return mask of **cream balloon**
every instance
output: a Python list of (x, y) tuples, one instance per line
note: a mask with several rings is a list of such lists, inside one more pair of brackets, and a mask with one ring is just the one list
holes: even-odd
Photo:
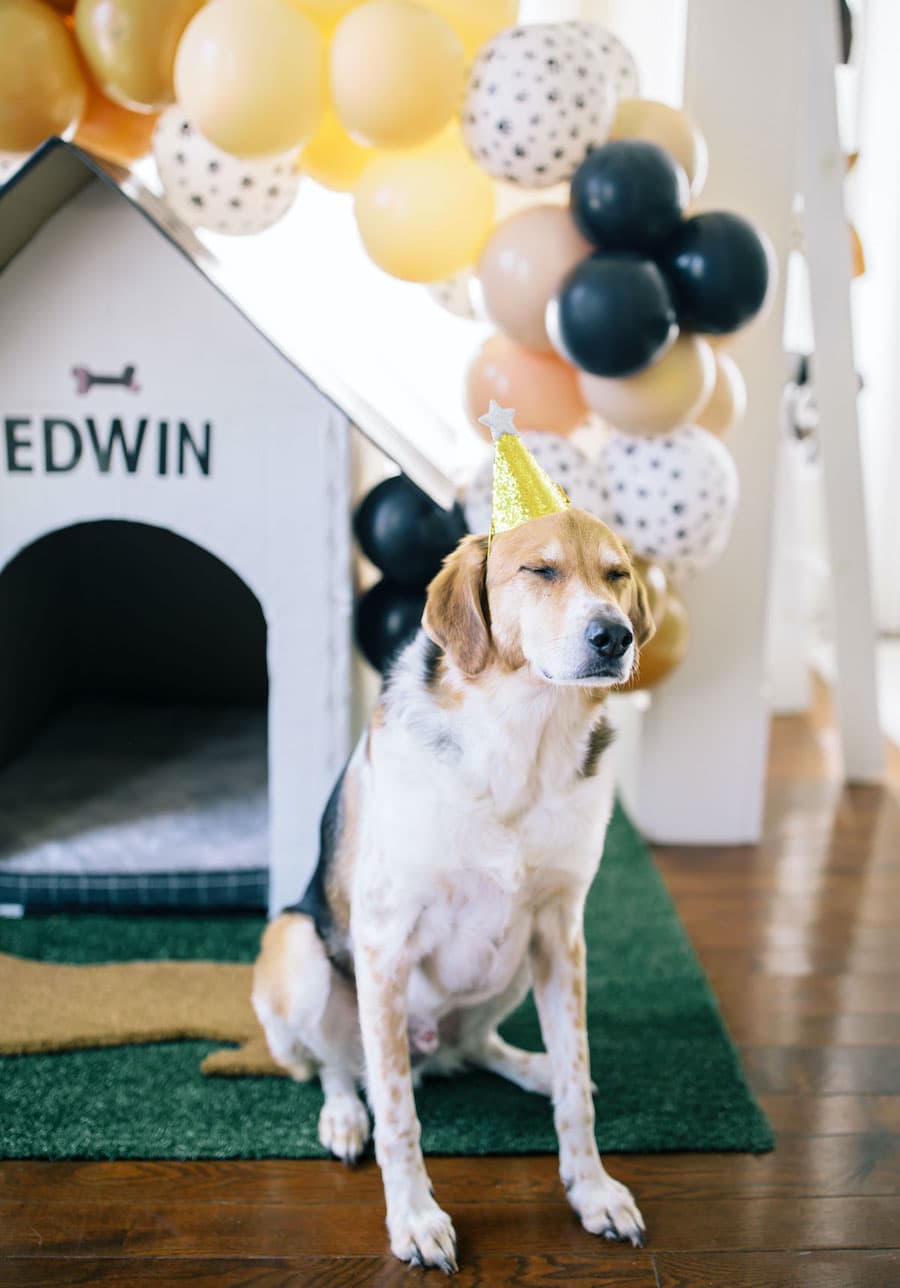
[(84, 110), (87, 92), (86, 83), (71, 35), (58, 14), (38, 0), (4, 0), (0, 7), (0, 151), (29, 152), (50, 135), (71, 135)]
[(315, 24), (286, 0), (211, 0), (191, 20), (178, 47), (175, 63), (175, 88), (178, 102), (195, 127), (216, 146), (237, 157), (258, 157), (283, 153), (298, 147), (315, 132), (323, 109), (323, 40)]
[(405, 148), (427, 141), (446, 125), (460, 104), (464, 84), (465, 58), (462, 42), (445, 19), (410, 0), (369, 0), (348, 13), (335, 30), (330, 53), (331, 98), (338, 116), (351, 135), (369, 146), (384, 148)]
[(654, 143), (668, 151), (683, 168), (689, 180), (691, 197), (696, 198), (702, 190), (708, 172), (708, 150), (704, 136), (687, 113), (655, 100), (634, 97), (620, 99), (610, 133), (610, 140), (639, 139)]
[(746, 410), (747, 394), (746, 387), (741, 371), (733, 359), (726, 353), (714, 353), (716, 371), (714, 387), (708, 399), (694, 416), (694, 423), (718, 435), (722, 435), (736, 428), (742, 421)]
[(474, 162), (455, 131), (449, 131), (427, 145), (403, 152), (378, 154), (364, 170), (354, 192), (354, 212), (364, 247), (375, 263), (386, 272), (404, 280), (428, 283), (446, 278), (475, 262), (494, 220), (494, 185)]
[(579, 377), (581, 391), (590, 408), (617, 429), (640, 435), (664, 434), (678, 426), (691, 421), (697, 411), (710, 397), (715, 382), (716, 368), (714, 356), (709, 346), (693, 335), (682, 334), (660, 359), (633, 376), (622, 378), (604, 378), (582, 372)]
[(467, 59), (471, 59), (491, 37), (500, 31), (515, 24), (518, 16), (519, 0), (421, 0), (423, 6), (437, 13), (447, 21), (462, 41)]
[(545, 323), (548, 302), (555, 294), (563, 278), (579, 261), (592, 253), (592, 248), (578, 231), (567, 209), (550, 205), (539, 205), (513, 215), (497, 228), (486, 243), (478, 264), (478, 273), (486, 312), (499, 329), (525, 347), (540, 351), (549, 351), (553, 348)]

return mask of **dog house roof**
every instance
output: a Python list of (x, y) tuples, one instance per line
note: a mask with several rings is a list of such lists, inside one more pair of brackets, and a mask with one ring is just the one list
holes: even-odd
[(224, 282), (219, 263), (188, 226), (174, 215), (165, 202), (127, 171), (102, 164), (69, 142), (54, 137), (45, 143), (0, 189), (0, 273), (49, 218), (86, 186), (94, 181), (108, 186), (144, 218), (215, 287), (222, 297), (300, 374), (345, 415), (382, 452), (440, 504), (449, 508), (455, 500), (455, 486), (451, 479), (412, 442), (404, 431), (356, 391), (329, 363), (324, 354), (308, 351), (293, 355), (250, 316)]

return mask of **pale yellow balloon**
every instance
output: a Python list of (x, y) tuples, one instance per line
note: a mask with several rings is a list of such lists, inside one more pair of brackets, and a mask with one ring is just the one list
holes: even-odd
[(316, 130), (324, 107), (323, 40), (315, 24), (286, 0), (211, 0), (190, 22), (179, 45), (175, 63), (175, 94), (188, 119), (209, 141), (230, 154), (243, 158), (284, 153), (300, 146)]
[(464, 89), (465, 59), (462, 43), (448, 23), (438, 15), (409, 0), (370, 0), (350, 12), (339, 24), (332, 41), (330, 59), (331, 96), (337, 115), (350, 133), (362, 142), (378, 148), (405, 148), (427, 141), (445, 126), (458, 109)]
[(312, 19), (324, 34), (330, 35), (347, 12), (357, 4), (360, 0), (290, 0), (293, 5)]
[(517, 23), (519, 0), (421, 0), (422, 5), (441, 15), (453, 28), (463, 43), (467, 59), (471, 59), (490, 38), (498, 32)]
[(582, 372), (579, 378), (582, 393), (589, 407), (618, 430), (649, 435), (665, 433), (682, 424), (692, 422), (697, 411), (710, 398), (716, 378), (715, 358), (708, 344), (693, 335), (683, 333), (660, 359), (633, 376), (622, 378), (605, 378)]
[(746, 411), (747, 391), (742, 374), (734, 359), (724, 353), (714, 353), (716, 370), (714, 386), (708, 399), (694, 416), (694, 424), (722, 436), (739, 425)]
[(380, 154), (366, 167), (355, 190), (354, 207), (359, 231), (368, 255), (387, 273), (405, 280), (427, 283), (445, 278), (474, 262), (493, 224), (495, 203), (494, 186), (489, 177), (476, 165), (455, 127), (427, 145), (406, 152)]
[(87, 87), (73, 41), (60, 16), (38, 0), (3, 0), (0, 4), (0, 151), (29, 152), (50, 135), (70, 134), (85, 109)]
[(346, 192), (352, 191), (364, 169), (375, 155), (374, 150), (361, 145), (349, 135), (333, 110), (329, 107), (325, 111), (317, 131), (300, 153), (298, 160), (299, 167), (314, 180), (323, 186), (335, 191)]
[(504, 333), (528, 348), (539, 351), (550, 351), (554, 348), (547, 334), (545, 321), (548, 302), (555, 294), (568, 271), (592, 253), (592, 248), (578, 231), (567, 209), (552, 205), (537, 205), (509, 217), (494, 230), (482, 251), (477, 270), (485, 309), (489, 317)]
[(669, 152), (684, 169), (690, 184), (691, 197), (696, 198), (704, 185), (708, 169), (708, 150), (704, 137), (690, 116), (685, 112), (658, 101), (644, 98), (627, 98), (620, 100), (610, 135), (611, 140), (640, 139), (655, 143)]

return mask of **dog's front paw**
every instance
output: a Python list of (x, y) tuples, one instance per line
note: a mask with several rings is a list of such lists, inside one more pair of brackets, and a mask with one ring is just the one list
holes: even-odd
[(392, 1252), (401, 1260), (424, 1266), (434, 1266), (449, 1274), (456, 1272), (456, 1235), (450, 1218), (431, 1197), (414, 1207), (389, 1214), (388, 1225)]
[(318, 1126), (319, 1138), (323, 1146), (338, 1158), (347, 1163), (355, 1162), (362, 1152), (370, 1134), (369, 1119), (366, 1107), (357, 1096), (339, 1094), (327, 1097), (320, 1114)]
[(633, 1197), (626, 1187), (607, 1175), (601, 1181), (581, 1182), (569, 1190), (569, 1199), (587, 1231), (611, 1239), (629, 1240), (636, 1247), (643, 1245), (645, 1229), (643, 1220)]

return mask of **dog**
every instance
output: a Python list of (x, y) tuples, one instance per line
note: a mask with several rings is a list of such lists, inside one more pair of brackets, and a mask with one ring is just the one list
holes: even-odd
[[(301, 902), (268, 924), (254, 972), (253, 1002), (274, 1059), (298, 1080), (319, 1074), (325, 1098), (319, 1121), (319, 1140), (337, 1157), (354, 1162), (369, 1139), (369, 1118), (358, 1090), (363, 1083), (374, 1118), (375, 1153), (383, 1175), (390, 1247), (402, 1261), (456, 1270), (454, 1225), (433, 1196), (420, 1145), (413, 1082), (423, 1074), (476, 1066), (553, 1100), (562, 1181), (581, 1222), (589, 1232), (641, 1244), (645, 1226), (630, 1192), (606, 1173), (596, 1147), (586, 1024), (583, 903), (598, 868), (613, 799), (611, 772), (604, 752), (612, 736), (602, 701), (609, 689), (629, 679), (654, 628), (644, 587), (621, 540), (589, 514), (571, 509), (530, 520), (493, 538), (466, 536), (428, 588), (422, 628), (389, 672), (378, 706), (323, 812), (320, 862)], [(528, 1053), (505, 1043), (496, 1029), (533, 986), (546, 1052)]]

